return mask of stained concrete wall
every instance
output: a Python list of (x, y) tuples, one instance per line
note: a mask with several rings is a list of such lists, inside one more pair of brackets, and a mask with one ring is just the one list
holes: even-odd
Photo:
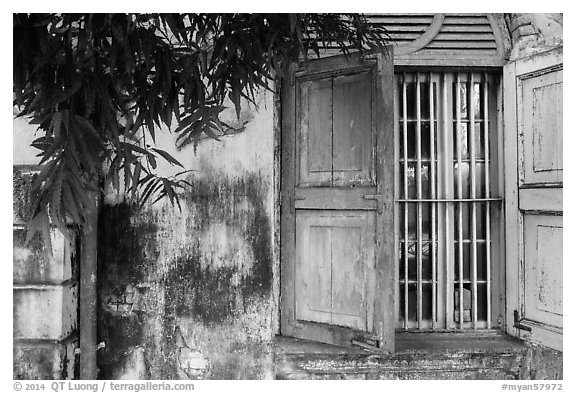
[[(187, 180), (193, 185), (181, 194), (182, 211), (165, 201), (141, 211), (122, 201), (122, 196), (108, 195), (100, 216), (99, 241), (99, 339), (107, 345), (99, 354), (100, 378), (117, 378), (185, 379), (192, 378), (233, 379), (273, 378), (272, 340), (277, 317), (273, 270), (277, 269), (273, 248), (274, 226), (273, 162), (274, 142), (273, 93), (263, 91), (258, 100), (259, 109), (245, 107), (239, 120), (246, 123), (246, 131), (220, 141), (206, 140), (199, 145), (196, 155), (191, 147), (177, 152), (174, 147), (174, 136), (167, 133), (160, 135), (159, 144), (183, 163), (186, 168), (194, 170)], [(166, 166), (160, 168), (160, 174), (167, 174), (177, 169)]]

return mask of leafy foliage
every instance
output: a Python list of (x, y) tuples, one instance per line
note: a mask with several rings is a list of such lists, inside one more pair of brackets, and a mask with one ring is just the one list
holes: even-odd
[(13, 14), (13, 70), (14, 102), (19, 108), (19, 116), (31, 117), (31, 123), (36, 124), (42, 135), (32, 145), (40, 150), (42, 169), (34, 185), (35, 207), (30, 226), (46, 231), (50, 221), (65, 232), (66, 222), (71, 220), (82, 225), (85, 219), (87, 190), (110, 185), (143, 203), (152, 198), (156, 200), (167, 196), (173, 204), (180, 205), (177, 191), (187, 183), (179, 176), (164, 178), (154, 174), (159, 158), (177, 166), (183, 166), (167, 152), (154, 147), (156, 130), (163, 124), (170, 128), (176, 120), (177, 147), (196, 146), (203, 137), (218, 139), (234, 130), (218, 118), (228, 98), (239, 116), (242, 99), (254, 103), (256, 90), (269, 87), (275, 75), (282, 75), (288, 63), (311, 52), (318, 54), (323, 46), (335, 46), (346, 52), (350, 49), (383, 48), (386, 32), (370, 27), (361, 15), (313, 14)]

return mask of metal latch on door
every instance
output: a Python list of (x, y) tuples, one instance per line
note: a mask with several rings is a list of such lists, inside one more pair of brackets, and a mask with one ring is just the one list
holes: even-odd
[(382, 195), (378, 194), (370, 194), (368, 195), (364, 195), (363, 198), (367, 200), (376, 200), (377, 202), (377, 210), (378, 214), (382, 214), (385, 206), (385, 203)]

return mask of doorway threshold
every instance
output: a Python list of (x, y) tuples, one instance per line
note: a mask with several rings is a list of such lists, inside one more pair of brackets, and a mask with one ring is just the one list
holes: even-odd
[(396, 352), (393, 354), (374, 352), (354, 347), (342, 347), (299, 339), (278, 336), (274, 339), (276, 379), (514, 379), (518, 378), (520, 367), (527, 348), (525, 343), (500, 332), (474, 333), (424, 333), (396, 332)]
[[(415, 352), (433, 352), (470, 351), (521, 351), (527, 347), (523, 341), (498, 331), (476, 332), (403, 332), (395, 333), (396, 353)], [(344, 347), (295, 338), (280, 336), (276, 336), (274, 342), (278, 350), (288, 354), (307, 354), (358, 355), (373, 355), (374, 353), (358, 347)]]
[(526, 349), (526, 344), (520, 339), (510, 336), (503, 332), (499, 331), (454, 332), (407, 332), (404, 331), (395, 333), (396, 352), (430, 352), (477, 351), (516, 352)]

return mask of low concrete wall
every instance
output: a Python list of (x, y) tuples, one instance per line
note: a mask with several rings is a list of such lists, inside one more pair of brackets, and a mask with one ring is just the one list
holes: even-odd
[(78, 346), (77, 333), (77, 293), (78, 289), (77, 276), (77, 262), (75, 256), (75, 238), (68, 242), (60, 232), (53, 230), (51, 238), (52, 246), (51, 255), (38, 233), (29, 244), (25, 244), (24, 222), (30, 213), (30, 187), (36, 173), (34, 167), (16, 166), (13, 173), (13, 297), (13, 379), (72, 379), (75, 375), (75, 350)]

